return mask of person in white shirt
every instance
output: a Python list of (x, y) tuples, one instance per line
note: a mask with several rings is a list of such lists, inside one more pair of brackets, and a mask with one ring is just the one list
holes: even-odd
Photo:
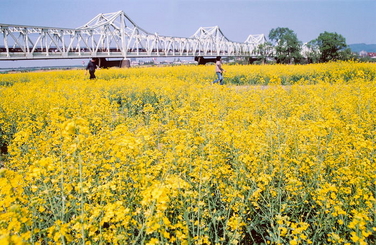
[(219, 82), (221, 86), (222, 84), (223, 86), (223, 72), (225, 72), (225, 71), (222, 67), (222, 62), (221, 57), (217, 56), (219, 57), (216, 57), (216, 62), (215, 69), (217, 77), (217, 79), (212, 83), (214, 84)]

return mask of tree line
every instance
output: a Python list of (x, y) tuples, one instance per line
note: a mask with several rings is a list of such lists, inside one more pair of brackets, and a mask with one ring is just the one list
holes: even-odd
[(356, 54), (352, 53), (351, 50), (346, 43), (346, 39), (341, 35), (337, 33), (325, 32), (320, 34), (316, 39), (304, 44), (298, 40), (297, 34), (291, 29), (284, 27), (279, 27), (271, 30), (269, 33), (269, 41), (258, 46), (255, 51), (260, 57), (262, 63), (266, 63), (269, 57), (274, 57), (276, 63), (285, 64), (314, 63), (320, 63), (341, 60), (352, 60), (360, 58)]

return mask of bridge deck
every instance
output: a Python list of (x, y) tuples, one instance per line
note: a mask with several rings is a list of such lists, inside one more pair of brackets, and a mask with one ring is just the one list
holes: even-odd
[(124, 56), (122, 52), (99, 52), (95, 53), (87, 52), (70, 52), (66, 53), (54, 52), (47, 53), (35, 52), (33, 54), (20, 52), (13, 52), (8, 55), (4, 52), (0, 52), (0, 60), (25, 60), (36, 59), (34, 60), (43, 59), (82, 59), (95, 57), (98, 58), (137, 58), (160, 57), (195, 57), (199, 56), (212, 57), (219, 56), (226, 57), (235, 56), (239, 57), (240, 56), (248, 57), (251, 55), (240, 55), (221, 53), (217, 54), (213, 52), (211, 53), (195, 52), (177, 53), (153, 52), (149, 53), (145, 52), (129, 52)]

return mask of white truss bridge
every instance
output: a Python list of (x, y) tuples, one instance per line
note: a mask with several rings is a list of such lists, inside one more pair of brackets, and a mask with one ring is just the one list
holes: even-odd
[(217, 56), (258, 57), (257, 50), (258, 45), (265, 43), (266, 39), (264, 35), (249, 35), (245, 42), (238, 42), (230, 41), (222, 32), (218, 26), (212, 27), (201, 27), (190, 37), (179, 37), (163, 36), (156, 33), (150, 33), (141, 28), (122, 11), (112, 13), (100, 14), (84, 25), (74, 29), (4, 24), (0, 24), (0, 60), (22, 60), (45, 59), (70, 59), (103, 58), (120, 58), (125, 59), (129, 58), (156, 57), (213, 57)]

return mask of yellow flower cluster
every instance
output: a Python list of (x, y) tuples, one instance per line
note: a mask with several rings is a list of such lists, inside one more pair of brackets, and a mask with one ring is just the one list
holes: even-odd
[(328, 64), (294, 65), (226, 66), (225, 86), (210, 84), (216, 78), (212, 66), (159, 67), (98, 70), (96, 80), (89, 80), (81, 70), (0, 75), (0, 144), (2, 151), (0, 158), (0, 244), (258, 244), (373, 244), (376, 239), (376, 171), (376, 65), (367, 63), (341, 62)]

